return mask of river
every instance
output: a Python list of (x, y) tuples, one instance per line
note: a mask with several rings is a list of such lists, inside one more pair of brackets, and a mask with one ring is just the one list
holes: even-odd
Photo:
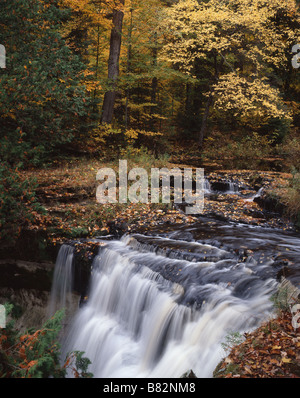
[[(223, 343), (229, 335), (250, 331), (275, 315), (271, 297), (276, 291), (281, 277), (288, 273), (291, 281), (298, 285), (299, 277), (297, 266), (300, 249), (300, 238), (296, 233), (272, 228), (224, 222), (212, 218), (200, 217), (194, 225), (171, 225), (142, 234), (126, 234), (119, 240), (103, 241), (98, 253), (93, 262), (87, 298), (75, 314), (62, 340), (63, 354), (75, 350), (83, 352), (93, 362), (89, 370), (97, 378), (146, 378), (150, 377), (177, 378), (191, 368), (198, 378), (211, 377), (216, 366), (225, 354)], [(66, 296), (71, 290), (72, 272), (71, 268), (73, 252), (69, 245), (63, 245), (58, 258), (52, 292), (53, 301), (59, 296), (64, 300), (60, 304), (66, 306)]]

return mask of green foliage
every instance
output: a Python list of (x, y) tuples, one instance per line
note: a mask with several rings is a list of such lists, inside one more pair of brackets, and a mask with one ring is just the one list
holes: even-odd
[(234, 347), (242, 343), (244, 339), (244, 336), (239, 332), (230, 332), (229, 334), (225, 336), (225, 341), (221, 343), (222, 348), (227, 352), (228, 352)]
[(83, 78), (84, 65), (78, 56), (69, 49), (59, 32), (59, 28), (66, 19), (68, 12), (58, 8), (58, 2), (51, 0), (33, 0), (29, 1), (19, 0), (14, 1), (5, 0), (1, 1), (0, 16), (1, 25), (0, 42), (6, 46), (7, 68), (0, 70), (0, 121), (1, 125), (0, 142), (0, 157), (10, 163), (22, 162), (26, 166), (32, 164), (36, 165), (42, 162), (47, 154), (57, 147), (70, 142), (80, 129), (88, 114), (88, 106), (90, 102), (85, 92), (85, 88), (80, 83)]
[(300, 142), (299, 138), (296, 133), (295, 135), (291, 135), (285, 139), (283, 143), (280, 147), (279, 150), (280, 154), (284, 157), (286, 165), (287, 165), (291, 172), (292, 171), (293, 171), (294, 175), (296, 170), (300, 170)]
[(20, 340), (25, 341), (24, 364), (22, 363), (18, 365), (22, 368), (25, 364), (31, 364), (31, 366), (27, 366), (12, 373), (12, 377), (30, 377), (35, 378), (62, 377), (65, 375), (65, 371), (61, 367), (59, 362), (60, 356), (59, 345), (57, 342), (58, 335), (61, 329), (61, 323), (64, 316), (64, 311), (59, 311), (50, 319), (45, 323), (41, 330), (28, 335), (22, 336)]
[(21, 229), (33, 221), (38, 213), (44, 212), (44, 210), (37, 200), (35, 194), (36, 185), (34, 181), (22, 178), (20, 172), (17, 168), (12, 168), (8, 163), (4, 162), (0, 165), (0, 241), (7, 243), (13, 243), (19, 234)]
[(254, 132), (241, 137), (239, 134), (226, 134), (218, 131), (213, 134), (205, 141), (204, 152), (203, 154), (206, 159), (215, 159), (224, 160), (232, 167), (252, 169), (259, 168), (266, 158), (272, 155), (274, 151), (273, 140), (266, 136)]
[(89, 372), (88, 373), (88, 368), (91, 363), (91, 362), (88, 358), (84, 357), (83, 358), (84, 352), (77, 351), (73, 351), (67, 355), (67, 360), (65, 366), (66, 368), (70, 368), (74, 374), (75, 378), (92, 378), (93, 374)]
[[(58, 341), (59, 335), (62, 328), (62, 323), (64, 316), (64, 310), (60, 310), (51, 318), (47, 321), (40, 330), (30, 331), (24, 334), (19, 333), (14, 327), (14, 320), (12, 319), (8, 322), (5, 329), (0, 329), (0, 377), (11, 378), (65, 378), (67, 375), (67, 369), (70, 368), (74, 376), (84, 378), (94, 376), (86, 371), (91, 362), (83, 356), (83, 352), (76, 351), (68, 354), (66, 361), (62, 366), (61, 361), (61, 356), (60, 345)], [(7, 317), (12, 311), (13, 305), (5, 303)]]
[(300, 174), (298, 170), (294, 169), (292, 171), (292, 177), (289, 182), (289, 185), (285, 193), (283, 193), (283, 197), (287, 206), (287, 210), (286, 211), (289, 216), (295, 221), (295, 224), (299, 229), (300, 225)]

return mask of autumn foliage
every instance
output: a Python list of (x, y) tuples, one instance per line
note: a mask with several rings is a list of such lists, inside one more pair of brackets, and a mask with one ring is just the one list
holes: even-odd
[[(75, 378), (84, 377), (91, 377), (91, 374), (86, 371), (91, 361), (84, 357), (82, 352), (73, 352), (67, 355), (66, 361), (61, 363), (61, 359), (60, 345), (58, 341), (64, 315), (64, 311), (61, 310), (45, 323), (42, 328), (34, 331), (29, 331), (23, 335), (14, 328), (14, 321), (10, 321), (5, 329), (0, 329), (0, 377), (11, 378), (46, 378), (50, 377), (57, 378), (65, 378), (68, 370)], [(6, 304), (7, 314), (12, 310), (13, 306)]]
[(279, 318), (272, 319), (253, 332), (244, 334), (244, 341), (239, 345), (233, 347), (230, 353), (218, 366), (215, 372), (215, 377), (236, 378), (300, 378), (300, 336), (299, 329), (294, 329), (292, 324), (291, 313), (288, 311), (283, 311)]

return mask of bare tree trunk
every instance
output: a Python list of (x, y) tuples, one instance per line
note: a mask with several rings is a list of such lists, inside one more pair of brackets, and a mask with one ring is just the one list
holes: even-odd
[[(151, 88), (151, 104), (152, 104), (150, 108), (150, 129), (154, 131), (156, 122), (153, 116), (154, 112), (154, 105), (157, 105), (158, 82), (158, 79), (155, 75), (152, 79)], [(153, 58), (152, 63), (154, 70), (157, 66), (158, 51), (157, 44), (157, 34), (155, 31), (154, 36), (154, 45), (152, 55)]]
[[(122, 10), (113, 10), (113, 27), (111, 32), (110, 43), (110, 51), (108, 65), (108, 78), (111, 89), (105, 93), (102, 111), (102, 118), (101, 122), (104, 124), (111, 124), (113, 118), (114, 108), (116, 96), (116, 90), (117, 82), (119, 75), (119, 63), (121, 46), (122, 38), (122, 30), (124, 14)], [(125, 0), (121, 0), (120, 3), (124, 5)]]
[[(201, 128), (199, 133), (198, 142), (199, 148), (202, 149), (203, 145), (204, 138), (206, 133), (207, 126), (207, 122), (209, 117), (210, 108), (212, 105), (214, 101), (213, 96), (213, 89), (211, 88), (208, 100), (207, 100), (202, 120)], [(221, 61), (219, 65), (218, 65), (217, 61), (217, 57), (215, 53), (214, 55), (214, 66), (215, 70), (214, 81), (217, 83), (219, 79), (220, 70), (224, 63), (225, 59), (223, 56)]]
[[(130, 21), (130, 25), (128, 35), (128, 43), (127, 62), (127, 74), (129, 74), (131, 70), (132, 47), (132, 40), (133, 20), (133, 9), (130, 9), (131, 17)], [(125, 115), (125, 129), (127, 130), (129, 122), (129, 101), (130, 93), (129, 84), (126, 91), (126, 96)]]
[(201, 149), (203, 145), (203, 142), (206, 131), (207, 126), (207, 122), (209, 115), (210, 108), (213, 102), (213, 96), (211, 92), (207, 101), (204, 113), (202, 119), (201, 129), (200, 129), (198, 141), (199, 147)]
[[(97, 31), (97, 43), (96, 60), (96, 65), (95, 80), (96, 82), (98, 81), (98, 77), (99, 59), (99, 54), (100, 36), (100, 27), (98, 24)], [(96, 110), (96, 106), (95, 101), (97, 93), (97, 88), (95, 87), (93, 96), (94, 98), (94, 111)]]

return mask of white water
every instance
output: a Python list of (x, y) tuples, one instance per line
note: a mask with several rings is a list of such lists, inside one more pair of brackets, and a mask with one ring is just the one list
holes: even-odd
[(261, 187), (253, 196), (247, 199), (244, 200), (248, 202), (253, 202), (254, 200), (255, 199), (262, 196), (264, 189), (264, 187)]
[[(224, 194), (239, 194), (239, 189), (238, 185), (233, 182), (229, 180), (225, 183), (228, 185), (228, 188), (225, 192), (224, 190)], [(211, 194), (215, 192), (212, 187), (211, 183), (210, 182), (206, 177), (204, 180), (204, 194)]]
[(204, 194), (210, 194), (212, 191), (211, 185), (209, 180), (206, 177), (204, 180)]
[(51, 293), (48, 308), (48, 313), (51, 317), (59, 309), (63, 308), (68, 309), (71, 305), (71, 296), (73, 285), (73, 270), (74, 248), (71, 246), (64, 244), (60, 249), (57, 258), (54, 273)]
[(235, 194), (239, 193), (239, 187), (235, 184), (233, 182), (229, 181), (228, 183), (229, 187), (227, 191), (224, 193), (229, 194)]
[[(192, 262), (178, 258), (168, 258), (149, 250), (144, 244), (137, 244), (136, 239), (128, 237), (119, 242), (110, 242), (102, 249), (94, 261), (88, 302), (78, 311), (63, 342), (64, 353), (75, 350), (83, 351), (92, 363), (89, 370), (97, 378), (143, 378), (152, 377), (175, 378), (192, 369), (198, 377), (211, 377), (214, 369), (225, 353), (221, 344), (231, 332), (250, 330), (271, 316), (271, 303), (269, 298), (276, 285), (275, 281), (270, 279), (262, 280), (257, 277), (251, 265), (239, 264), (233, 259), (222, 259), (211, 262)], [(241, 295), (235, 294), (240, 286), (245, 286)]]

